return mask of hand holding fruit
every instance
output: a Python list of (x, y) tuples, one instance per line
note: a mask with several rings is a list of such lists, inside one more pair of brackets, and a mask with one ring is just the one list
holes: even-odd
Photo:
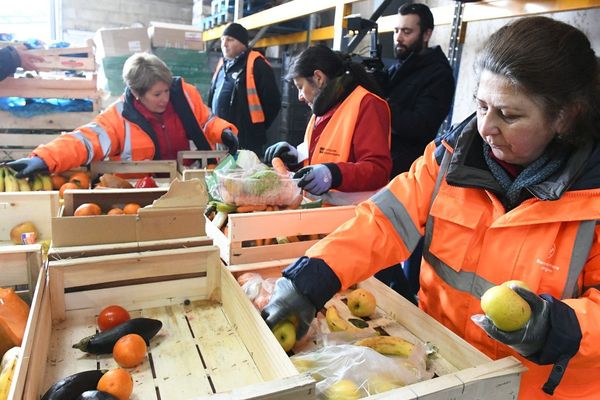
[[(526, 288), (514, 283), (507, 285), (502, 285), (491, 288), (482, 297), (482, 308), (487, 315), (474, 315), (470, 318), (491, 337), (510, 346), (523, 356), (529, 356), (539, 351), (546, 341), (550, 323), (550, 312), (548, 302)], [(530, 308), (530, 312), (525, 308), (519, 321), (514, 309), (521, 309), (522, 301)], [(518, 296), (513, 297), (514, 293)]]

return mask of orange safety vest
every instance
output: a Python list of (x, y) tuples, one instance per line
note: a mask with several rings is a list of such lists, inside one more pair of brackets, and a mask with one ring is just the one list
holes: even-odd
[[(313, 154), (309, 154), (308, 159), (304, 161), (304, 166), (330, 162), (334, 163), (350, 161), (349, 160), (353, 138), (359, 114), (360, 105), (363, 98), (367, 95), (371, 95), (384, 104), (389, 113), (389, 107), (387, 102), (361, 86), (357, 86), (347, 98), (342, 102), (329, 121), (317, 141)], [(313, 114), (306, 129), (304, 142), (310, 147), (316, 116)], [(391, 137), (391, 127), (388, 133), (388, 137)]]
[[(262, 58), (270, 67), (270, 63), (262, 54), (257, 51), (252, 50), (248, 53), (246, 65), (246, 82), (247, 100), (249, 108), (251, 120), (253, 124), (261, 123), (265, 121), (265, 117), (258, 93), (256, 87), (254, 76), (254, 63), (257, 58)], [(217, 64), (212, 80), (214, 82), (218, 74), (224, 63), (223, 58), (220, 58)]]
[[(413, 164), (409, 172), (399, 175), (373, 197), (357, 206), (355, 217), (309, 249), (306, 256), (324, 260), (336, 274), (344, 289), (371, 276), (383, 267), (396, 264), (408, 258), (423, 235), (425, 242), (420, 276), (419, 307), (494, 360), (507, 356), (517, 357), (528, 369), (522, 376), (519, 399), (597, 399), (600, 392), (600, 380), (596, 378), (600, 373), (600, 348), (596, 345), (600, 334), (600, 241), (600, 191), (596, 189), (568, 191), (555, 201), (528, 199), (509, 212), (505, 211), (497, 197), (483, 189), (452, 186), (443, 179), (452, 151), (446, 144), (446, 157), (441, 166), (436, 162), (436, 143), (430, 143), (422, 157)], [(480, 297), (487, 288), (512, 279), (524, 281), (535, 293), (547, 293), (569, 305), (576, 313), (583, 337), (577, 354), (570, 360), (565, 373), (553, 396), (546, 395), (541, 388), (549, 376), (553, 365), (538, 365), (527, 360), (506, 345), (492, 339), (469, 319), (473, 314), (481, 314)]]
[[(124, 95), (122, 97), (97, 116), (95, 120), (71, 132), (60, 136), (49, 143), (36, 148), (32, 153), (43, 159), (51, 172), (61, 172), (97, 161), (108, 160), (125, 160), (129, 161), (152, 160), (156, 150), (153, 141), (141, 127), (123, 117)], [(213, 115), (208, 107), (204, 104), (200, 94), (195, 86), (182, 82), (184, 95), (188, 105), (211, 148), (215, 149), (216, 143), (221, 143), (221, 136), (223, 129), (228, 128), (237, 132), (237, 128), (230, 123)]]

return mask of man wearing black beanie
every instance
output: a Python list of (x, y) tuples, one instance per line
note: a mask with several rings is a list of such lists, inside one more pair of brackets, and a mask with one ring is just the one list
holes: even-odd
[(241, 25), (237, 23), (231, 23), (224, 31), (221, 37), (221, 46), (223, 57), (219, 62), (212, 80), (208, 98), (208, 102), (214, 114), (234, 124), (239, 130), (238, 136), (240, 148), (252, 150), (259, 156), (265, 152), (263, 148), (266, 141), (266, 131), (275, 119), (281, 107), (281, 97), (272, 68), (264, 56), (258, 52), (248, 48), (248, 31)]

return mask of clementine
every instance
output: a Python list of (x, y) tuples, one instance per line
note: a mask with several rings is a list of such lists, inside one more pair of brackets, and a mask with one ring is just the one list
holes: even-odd
[(60, 175), (56, 174), (51, 174), (50, 177), (52, 184), (54, 190), (59, 190), (63, 184), (65, 184), (67, 181), (68, 180), (64, 177)]
[(110, 370), (103, 375), (100, 379), (97, 386), (97, 390), (108, 393), (120, 400), (128, 400), (133, 391), (133, 380), (129, 372), (121, 368)]
[(64, 192), (65, 190), (70, 189), (82, 189), (75, 183), (71, 182), (67, 182), (62, 185), (59, 190), (59, 197), (62, 198), (63, 198)]
[(120, 366), (124, 368), (131, 368), (135, 367), (143, 362), (146, 355), (147, 347), (144, 339), (139, 334), (129, 334), (120, 338), (115, 344), (113, 348), (113, 357)]
[(129, 203), (124, 206), (123, 210), (125, 214), (137, 214), (138, 210), (141, 206), (139, 204), (135, 203)]
[(103, 212), (102, 211), (100, 206), (94, 203), (85, 203), (78, 206), (74, 213), (74, 216), (88, 216), (99, 215)]
[(71, 175), (70, 179), (69, 177), (69, 182), (72, 182), (78, 184), (81, 188), (88, 189), (90, 186), (90, 179), (87, 173), (83, 172), (76, 172), (75, 174)]
[(116, 208), (113, 208), (107, 212), (107, 215), (123, 215), (124, 213), (124, 211), (120, 208), (114, 207)]

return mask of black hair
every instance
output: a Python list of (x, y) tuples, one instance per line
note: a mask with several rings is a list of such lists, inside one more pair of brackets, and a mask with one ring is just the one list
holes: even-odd
[(423, 4), (413, 3), (405, 3), (398, 9), (398, 13), (403, 16), (413, 14), (419, 16), (419, 22), (420, 28), (422, 33), (429, 29), (434, 30), (434, 20), (433, 16), (429, 7)]

